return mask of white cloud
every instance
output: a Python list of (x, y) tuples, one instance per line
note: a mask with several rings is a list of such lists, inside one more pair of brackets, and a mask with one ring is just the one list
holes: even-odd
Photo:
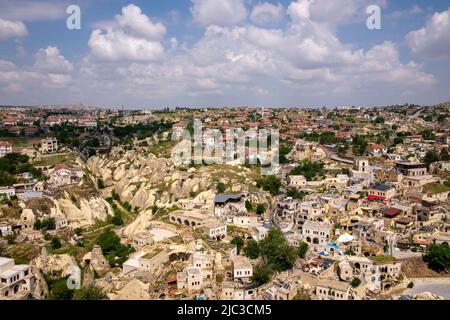
[(117, 26), (112, 26), (106, 27), (106, 30), (96, 29), (92, 33), (88, 44), (92, 51), (94, 57), (101, 60), (112, 61), (157, 61), (163, 56), (164, 48), (161, 42), (166, 33), (166, 28), (160, 23), (152, 23), (148, 17), (141, 12), (140, 8), (132, 4), (122, 9), (122, 15), (116, 15)]
[(406, 37), (407, 42), (412, 52), (422, 56), (433, 58), (436, 57), (450, 56), (450, 6), (448, 10), (440, 13), (436, 13), (427, 21), (425, 26), (418, 30), (410, 32)]
[(19, 0), (21, 1), (13, 0), (2, 0), (0, 3), (0, 18), (11, 20), (32, 21), (37, 21), (52, 20), (63, 19), (67, 17), (65, 10), (70, 3), (67, 1), (51, 1)]
[[(407, 92), (411, 94), (407, 97), (419, 102), (429, 98), (436, 81), (434, 77), (422, 70), (422, 66), (410, 61), (402, 61), (397, 44), (387, 41), (366, 50), (341, 42), (335, 28), (337, 21), (332, 24), (322, 22), (314, 12), (314, 6), (322, 0), (309, 1), (301, 0), (292, 3), (287, 10), (288, 16), (286, 25), (277, 29), (246, 23), (238, 25), (220, 24), (218, 20), (205, 28), (204, 35), (193, 43), (179, 42), (174, 38), (165, 39), (166, 31), (148, 18), (135, 6), (129, 7), (111, 23), (105, 24), (92, 32), (89, 44), (92, 53), (77, 64), (78, 69), (63, 73), (68, 62), (56, 48), (41, 49), (37, 54), (35, 66), (31, 69), (19, 68), (7, 61), (0, 61), (0, 86), (12, 92), (16, 89), (43, 88), (32, 92), (43, 95), (56, 86), (65, 90), (55, 90), (67, 99), (105, 105), (137, 105), (150, 104), (158, 106), (240, 105), (244, 104), (285, 106), (324, 105), (381, 103), (403, 103)], [(162, 42), (168, 47), (165, 51)]]
[(250, 15), (251, 21), (256, 24), (263, 25), (273, 23), (277, 23), (282, 21), (284, 14), (284, 9), (283, 5), (279, 4), (275, 5), (270, 3), (264, 2), (265, 3), (260, 3), (254, 7)]
[(143, 37), (150, 40), (159, 40), (163, 38), (166, 34), (166, 30), (165, 26), (160, 23), (152, 23), (148, 17), (142, 13), (141, 9), (133, 4), (127, 6), (122, 8), (122, 15), (117, 15), (116, 19), (120, 27), (129, 32), (139, 37)]
[(323, 23), (332, 26), (340, 24), (345, 24), (352, 23), (356, 21), (360, 21), (367, 17), (366, 12), (366, 8), (370, 5), (377, 5), (384, 6), (387, 4), (387, 0), (332, 0), (334, 1), (326, 0), (297, 0), (290, 5), (289, 12), (293, 18), (299, 18), (305, 16), (313, 21)]
[(13, 21), (5, 20), (0, 18), (0, 40), (3, 40), (11, 38), (21, 38), (27, 36), (28, 32), (26, 26), (20, 21)]
[(192, 2), (191, 11), (195, 22), (196, 22), (204, 26), (216, 25), (223, 26), (228, 26), (235, 25), (245, 20), (246, 20), (248, 12), (244, 2), (244, 0), (191, 0)]
[(56, 47), (49, 46), (48, 48), (44, 49), (39, 49), (35, 56), (35, 62), (34, 66), (37, 70), (50, 73), (59, 74), (64, 74), (69, 73), (73, 71), (73, 67), (72, 63), (65, 59), (65, 57), (61, 55), (59, 49)]

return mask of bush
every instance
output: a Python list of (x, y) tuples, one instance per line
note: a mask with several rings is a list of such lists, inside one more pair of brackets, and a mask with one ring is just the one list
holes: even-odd
[(78, 290), (76, 290), (73, 296), (72, 300), (103, 300), (107, 299), (107, 297), (105, 293), (99, 288), (94, 286), (90, 286), (86, 287), (83, 287)]

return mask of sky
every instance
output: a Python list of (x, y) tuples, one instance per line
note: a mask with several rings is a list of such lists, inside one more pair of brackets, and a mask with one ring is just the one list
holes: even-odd
[[(173, 107), (227, 107), (244, 106), (299, 107), (376, 106), (410, 103), (429, 105), (450, 100), (450, 0), (180, 0), (145, 0), (132, 2), (117, 0), (0, 0), (0, 105), (36, 105), (80, 103), (100, 107), (154, 108)], [(81, 29), (68, 30), (66, 22), (69, 16), (66, 11), (70, 5), (79, 5), (81, 13)], [(381, 9), (381, 30), (367, 28), (367, 6), (376, 5)]]

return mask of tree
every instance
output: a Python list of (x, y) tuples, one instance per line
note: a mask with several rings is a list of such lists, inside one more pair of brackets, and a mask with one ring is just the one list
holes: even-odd
[(247, 200), (245, 203), (245, 207), (247, 211), (251, 211), (253, 210), (253, 206), (251, 202)]
[(429, 267), (437, 272), (446, 271), (450, 268), (450, 247), (446, 244), (442, 244), (438, 245), (434, 244), (427, 247), (427, 253), (423, 256), (423, 260), (428, 263)]
[(367, 142), (365, 137), (358, 135), (356, 135), (353, 139), (353, 143), (352, 150), (355, 155), (363, 155), (366, 153), (368, 146), (368, 142)]
[(353, 288), (354, 288), (358, 287), (361, 283), (361, 280), (359, 278), (355, 278), (350, 282), (352, 283), (350, 283)]
[(287, 190), (286, 196), (294, 199), (303, 200), (307, 193), (300, 191), (294, 188), (291, 188)]
[(258, 286), (265, 284), (269, 281), (272, 276), (273, 271), (272, 270), (268, 265), (264, 264), (258, 264), (254, 269), (253, 271), (253, 275), (251, 279), (253, 283), (254, 283)]
[(7, 241), (9, 245), (15, 244), (16, 239), (16, 235), (15, 233), (11, 233), (7, 235), (6, 234), (5, 238)]
[(244, 241), (241, 237), (237, 236), (238, 237), (233, 238), (231, 242), (231, 244), (235, 245), (237, 248), (238, 254), (239, 254), (241, 250), (244, 245)]
[(268, 265), (276, 271), (281, 272), (286, 270), (292, 268), (295, 261), (298, 256), (297, 251), (294, 247), (289, 244), (280, 230), (272, 227), (269, 231), (265, 239), (261, 241), (259, 246), (261, 255)]
[(267, 176), (264, 176), (257, 180), (257, 186), (258, 188), (262, 188), (266, 191), (270, 192), (274, 196), (278, 194), (279, 190), (282, 185), (281, 180), (275, 176), (271, 175)]
[(300, 165), (293, 169), (289, 174), (290, 176), (294, 176), (301, 175), (305, 177), (307, 181), (311, 181), (315, 179), (317, 177), (324, 177), (325, 175), (324, 164), (323, 162), (319, 162), (303, 161)]
[(103, 300), (107, 299), (107, 297), (105, 293), (99, 288), (94, 286), (90, 286), (86, 287), (83, 287), (75, 291), (72, 300)]
[(438, 153), (434, 150), (428, 150), (424, 158), (424, 162), (429, 166), (433, 163), (439, 161), (440, 159)]
[(264, 205), (262, 204), (258, 204), (257, 206), (256, 213), (257, 215), (261, 215), (264, 214), (266, 209)]
[(99, 178), (97, 182), (99, 190), (100, 189), (104, 189), (105, 187), (103, 180)]
[(217, 186), (216, 188), (218, 193), (224, 193), (226, 188), (224, 183), (220, 182), (216, 184), (218, 185)]
[(8, 247), (7, 247), (6, 243), (2, 242), (0, 242), (0, 257), (9, 257)]
[(34, 229), (37, 230), (41, 230), (43, 229), (47, 231), (50, 230), (55, 230), (56, 228), (56, 223), (54, 218), (52, 217), (48, 218), (46, 218), (41, 220), (37, 220), (34, 225)]
[(51, 239), (51, 243), (52, 249), (57, 250), (55, 249), (60, 249), (62, 246), (61, 242), (58, 237), (54, 237)]
[(308, 244), (305, 242), (303, 241), (299, 244), (298, 249), (298, 256), (303, 259), (304, 259), (306, 255), (309, 248)]
[(250, 240), (249, 240), (243, 251), (245, 256), (253, 260), (257, 259), (259, 257), (260, 253), (259, 246), (258, 242), (252, 239)]
[(44, 276), (49, 288), (49, 294), (48, 299), (51, 300), (71, 300), (73, 296), (74, 292), (74, 290), (69, 289), (67, 285), (67, 281), (68, 277), (61, 278), (55, 277), (52, 275), (44, 275)]
[(121, 244), (120, 239), (115, 233), (108, 229), (101, 234), (97, 239), (96, 242), (101, 248), (103, 253), (111, 266), (121, 266), (127, 259), (132, 250), (131, 246), (126, 246)]
[(294, 300), (311, 300), (311, 298), (307, 291), (303, 289), (301, 289), (293, 299)]

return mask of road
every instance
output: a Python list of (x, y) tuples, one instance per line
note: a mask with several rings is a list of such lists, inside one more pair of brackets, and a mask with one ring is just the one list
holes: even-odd
[(411, 279), (414, 283), (414, 288), (405, 290), (402, 295), (414, 295), (425, 292), (430, 292), (439, 296), (441, 296), (450, 301), (450, 278), (422, 278), (420, 279)]

